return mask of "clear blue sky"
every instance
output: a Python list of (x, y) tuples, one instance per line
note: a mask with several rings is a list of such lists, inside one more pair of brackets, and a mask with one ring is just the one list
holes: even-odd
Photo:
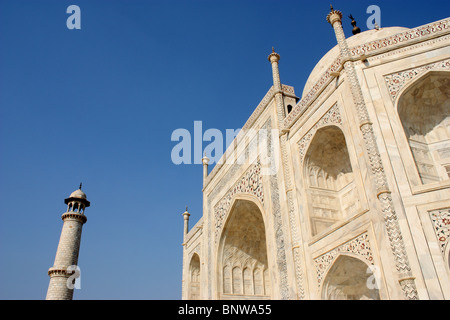
[[(191, 215), (191, 227), (202, 215), (202, 169), (200, 165), (173, 165), (170, 151), (177, 144), (171, 141), (171, 133), (179, 127), (193, 131), (194, 120), (203, 121), (203, 128), (236, 129), (242, 126), (271, 86), (271, 69), (267, 57), (273, 45), (281, 56), (280, 69), (282, 83), (294, 86), (299, 97), (309, 73), (320, 59), (336, 42), (332, 29), (325, 19), (331, 1), (284, 1), (246, 0), (208, 1), (70, 0), (8, 0), (0, 3), (0, 299), (45, 299), (49, 279), (46, 272), (53, 264), (62, 225), (61, 214), (67, 209), (63, 201), (81, 182), (91, 204), (86, 213), (88, 220), (83, 230), (79, 263), (81, 270), (81, 290), (75, 290), (74, 299), (181, 299), (181, 287), (183, 212), (187, 204)], [(366, 30), (367, 7), (373, 3), (381, 7), (382, 27), (396, 26), (413, 27), (449, 17), (450, 1), (367, 1), (335, 0), (333, 5), (347, 16), (352, 13), (362, 30)], [(68, 30), (66, 7), (76, 3), (81, 9), (81, 30)], [(343, 19), (346, 35), (351, 36), (350, 19)]]

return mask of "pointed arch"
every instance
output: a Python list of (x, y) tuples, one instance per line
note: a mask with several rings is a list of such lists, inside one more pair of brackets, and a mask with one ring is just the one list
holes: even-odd
[(224, 299), (232, 299), (237, 298), (242, 299), (258, 297), (262, 299), (266, 299), (270, 297), (270, 280), (267, 275), (268, 265), (268, 260), (265, 225), (261, 207), (252, 197), (246, 195), (242, 197), (236, 197), (227, 216), (227, 220), (223, 228), (218, 247), (217, 262), (218, 297)]
[(327, 300), (380, 300), (380, 296), (376, 276), (372, 271), (372, 267), (362, 260), (347, 254), (340, 254), (335, 260), (333, 264), (328, 271), (322, 287), (322, 299)]

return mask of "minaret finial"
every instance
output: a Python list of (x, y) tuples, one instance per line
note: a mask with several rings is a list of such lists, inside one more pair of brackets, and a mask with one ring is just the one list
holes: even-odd
[(272, 53), (269, 55), (268, 60), (272, 62), (271, 58), (272, 59), (273, 57), (276, 61), (280, 60), (280, 55), (276, 53), (273, 46), (272, 47)]
[(188, 212), (188, 206), (186, 206), (186, 212)]
[(341, 21), (342, 17), (342, 13), (338, 10), (335, 10), (331, 4), (330, 5), (330, 12), (327, 16), (327, 20), (332, 26), (333, 24), (333, 23), (337, 21)]

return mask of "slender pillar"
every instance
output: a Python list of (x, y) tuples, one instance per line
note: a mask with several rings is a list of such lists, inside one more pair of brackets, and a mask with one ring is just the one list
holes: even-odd
[(415, 283), (415, 279), (412, 275), (405, 247), (390, 191), (372, 125), (359, 81), (357, 77), (355, 68), (345, 36), (342, 26), (342, 12), (335, 10), (331, 6), (331, 12), (327, 15), (327, 20), (333, 27), (340, 50), (345, 70), (348, 78), (354, 104), (355, 104), (359, 122), (360, 129), (362, 133), (365, 147), (368, 156), (370, 171), (376, 186), (377, 196), (386, 227), (398, 275), (398, 280), (406, 299), (418, 299), (418, 295)]
[(188, 209), (186, 205), (186, 211), (182, 214), (184, 219), (184, 224), (183, 241), (182, 245), (183, 247), (183, 262), (182, 283), (182, 299), (184, 300), (188, 298), (187, 296), (186, 279), (188, 279), (188, 275), (189, 269), (187, 265), (188, 261), (187, 262), (186, 243), (186, 237), (188, 233), (189, 229), (189, 218), (190, 214), (188, 213)]
[(189, 230), (188, 228), (189, 222), (189, 218), (190, 214), (188, 213), (188, 209), (186, 206), (186, 210), (183, 214), (184, 222), (184, 240), (186, 236), (187, 235)]
[(203, 171), (203, 187), (207, 186), (206, 185), (206, 180), (208, 176), (208, 164), (210, 159), (205, 154), (203, 158), (202, 157)]
[(67, 211), (62, 216), (62, 220), (64, 221), (53, 267), (48, 270), (48, 275), (50, 276), (50, 280), (46, 298), (48, 300), (72, 300), (73, 296), (75, 276), (78, 276), (74, 273), (78, 270), (77, 266), (81, 239), (82, 227), (87, 220), (84, 214), (84, 208), (89, 207), (90, 203), (81, 189), (81, 184), (80, 188), (72, 193), (69, 198), (65, 199), (65, 203), (68, 204)]
[(283, 121), (285, 117), (285, 112), (283, 94), (279, 71), (278, 63), (280, 59), (280, 55), (276, 53), (272, 47), (272, 52), (268, 58), (272, 66), (273, 82), (273, 86), (275, 90), (275, 97), (277, 117), (277, 126), (280, 131), (280, 145), (283, 171), (288, 207), (288, 212), (290, 224), (290, 228), (293, 244), (292, 253), (293, 251), (295, 273), (297, 292), (297, 299), (305, 299), (305, 294), (303, 282), (303, 270), (301, 262), (300, 242), (296, 222), (296, 211), (293, 198), (293, 188), (291, 179), (292, 175), (289, 164), (289, 159), (288, 138), (287, 140), (288, 131), (284, 129)]

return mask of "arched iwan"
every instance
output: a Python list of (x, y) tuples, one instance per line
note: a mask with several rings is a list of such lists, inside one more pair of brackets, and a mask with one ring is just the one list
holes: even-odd
[(269, 277), (265, 226), (262, 213), (259, 207), (253, 201), (241, 199), (236, 199), (232, 207), (222, 233), (218, 248), (217, 274), (218, 286), (218, 295), (219, 299), (269, 299), (271, 282)]

